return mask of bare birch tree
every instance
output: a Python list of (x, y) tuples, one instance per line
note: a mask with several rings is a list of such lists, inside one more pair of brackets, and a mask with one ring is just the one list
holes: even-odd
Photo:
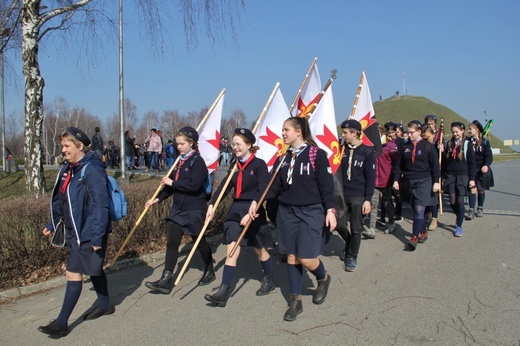
[[(24, 134), (25, 182), (26, 188), (37, 196), (45, 193), (42, 150), (43, 92), (45, 83), (41, 73), (38, 57), (40, 43), (47, 37), (63, 38), (63, 43), (77, 51), (80, 57), (92, 57), (91, 46), (86, 42), (100, 43), (100, 35), (116, 31), (118, 19), (109, 17), (117, 11), (109, 11), (109, 6), (114, 6), (118, 3), (114, 0), (1, 0), (0, 5), (0, 36), (2, 40), (0, 48), (3, 53), (6, 46), (17, 37), (21, 37), (22, 72), (25, 80), (25, 129)], [(184, 27), (187, 47), (196, 47), (199, 43), (199, 32), (203, 27), (205, 33), (213, 42), (220, 41), (228, 31), (235, 37), (237, 23), (244, 6), (244, 0), (185, 0), (178, 2), (166, 0), (134, 0), (140, 12), (139, 16), (149, 39), (157, 51), (161, 51), (165, 46), (163, 37), (168, 31), (164, 23), (173, 21), (172, 13), (179, 13)], [(73, 41), (68, 34), (72, 32), (76, 34)]]

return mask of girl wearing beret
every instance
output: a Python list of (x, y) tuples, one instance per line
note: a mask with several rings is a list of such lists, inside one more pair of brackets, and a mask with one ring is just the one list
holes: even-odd
[[(469, 126), (468, 132), (475, 154), (476, 176), (475, 180), (476, 184), (476, 188), (471, 189), (469, 196), (469, 211), (465, 219), (473, 219), (473, 216), (482, 217), (485, 198), (485, 190), (489, 190), (494, 184), (493, 174), (490, 166), (493, 161), (493, 155), (489, 140), (483, 137), (483, 126), (478, 120), (474, 120)], [(478, 193), (478, 207), (475, 211), (475, 206), (477, 202), (477, 191)]]
[[(208, 171), (204, 161), (198, 151), (198, 133), (194, 128), (187, 126), (180, 129), (175, 138), (180, 157), (179, 162), (170, 175), (162, 179), (163, 189), (156, 199), (147, 201), (145, 206), (149, 207), (168, 198), (173, 194), (173, 205), (166, 220), (167, 238), (167, 247), (163, 274), (159, 280), (152, 282), (146, 282), (146, 287), (160, 293), (167, 294), (172, 290), (173, 270), (178, 260), (178, 250), (184, 233), (189, 234), (195, 242), (202, 228), (207, 207), (206, 196), (204, 189), (204, 184), (208, 176)], [(215, 280), (212, 255), (210, 246), (204, 237), (197, 246), (205, 264), (204, 274), (198, 283), (199, 286), (206, 285)]]
[(476, 188), (475, 181), (476, 172), (475, 159), (475, 155), (472, 143), (464, 136), (465, 124), (458, 122), (451, 123), (452, 137), (447, 143), (446, 149), (443, 153), (443, 170), (445, 177), (443, 188), (444, 192), (449, 195), (450, 204), (456, 216), (456, 223), (454, 233), (454, 237), (460, 237), (464, 234), (462, 227), (465, 216), (464, 198), (468, 194), (468, 190)]
[[(254, 155), (258, 148), (254, 144), (256, 140), (254, 134), (248, 129), (236, 128), (232, 140), (232, 146), (238, 160), (238, 171), (234, 171), (231, 183), (224, 192), (223, 198), (234, 188), (233, 200), (224, 225), (224, 231), (223, 244), (227, 245), (225, 263), (221, 285), (215, 289), (212, 294), (206, 294), (204, 298), (208, 301), (224, 308), (231, 292), (231, 285), (240, 251), (239, 246), (232, 257), (229, 256), (237, 241), (244, 227), (251, 217), (249, 213), (250, 208), (254, 214), (256, 203), (252, 204), (254, 200), (259, 200), (268, 183), (269, 177), (266, 163)], [(262, 206), (240, 244), (242, 246), (252, 246), (257, 255), (264, 273), (264, 278), (255, 295), (259, 296), (268, 295), (275, 287), (273, 279), (273, 267), (271, 257), (265, 248), (273, 246), (272, 241), (261, 235), (266, 234), (267, 222), (264, 210)], [(206, 216), (207, 220), (211, 220), (214, 216), (213, 206), (216, 200), (221, 193), (227, 180), (227, 176), (222, 181), (211, 201)]]

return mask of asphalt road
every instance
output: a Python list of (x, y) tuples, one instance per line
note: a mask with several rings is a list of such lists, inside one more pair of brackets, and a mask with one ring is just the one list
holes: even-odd
[[(0, 337), (3, 345), (66, 344), (89, 345), (166, 344), (195, 345), (355, 345), (455, 345), (468, 344), (491, 345), (520, 345), (520, 227), (518, 171), (519, 160), (494, 165), (496, 188), (488, 194), (485, 217), (465, 222), (463, 238), (454, 238), (452, 233), (455, 216), (447, 211), (439, 218), (440, 228), (430, 233), (429, 240), (414, 252), (404, 251), (404, 245), (411, 231), (410, 210), (405, 210), (405, 220), (399, 224), (393, 236), (378, 232), (375, 240), (362, 240), (358, 270), (352, 273), (344, 271), (338, 256), (344, 244), (338, 236), (333, 237), (322, 259), (332, 279), (328, 297), (323, 305), (312, 305), (312, 294), (316, 282), (305, 274), (303, 298), (304, 311), (295, 322), (283, 322), (288, 292), (285, 265), (277, 260), (275, 267), (275, 279), (278, 287), (269, 296), (255, 297), (262, 276), (260, 266), (250, 248), (242, 252), (234, 282), (234, 290), (226, 308), (211, 307), (202, 297), (220, 282), (226, 248), (218, 245), (218, 239), (213, 239), (214, 258), (217, 262), (217, 281), (206, 287), (195, 286), (202, 273), (202, 261), (196, 252), (189, 270), (179, 285), (168, 295), (153, 294), (143, 285), (145, 281), (158, 279), (162, 270), (162, 255), (157, 253), (155, 262), (148, 256), (140, 266), (115, 272), (108, 276), (110, 292), (116, 307), (115, 314), (84, 323), (82, 316), (92, 305), (96, 298), (90, 282), (84, 285), (83, 293), (70, 321), (70, 335), (55, 341), (35, 329), (59, 314), (64, 292), (63, 286), (0, 305)], [(186, 258), (185, 254), (180, 257), (181, 266)], [(278, 259), (275, 249), (271, 254)]]

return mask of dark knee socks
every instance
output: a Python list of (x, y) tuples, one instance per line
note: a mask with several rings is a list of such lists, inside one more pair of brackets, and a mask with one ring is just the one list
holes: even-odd
[(105, 274), (103, 271), (102, 275), (98, 276), (91, 276), (91, 280), (95, 289), (98, 299), (98, 304), (100, 308), (107, 308), (110, 304), (107, 279)]
[(222, 280), (222, 284), (229, 286), (231, 286), (232, 280), (234, 276), (236, 269), (236, 267), (234, 266), (225, 265), (224, 267)]
[(320, 260), (319, 259), (319, 264), (317, 268), (313, 270), (309, 271), (316, 277), (317, 280), (322, 280), (325, 278), (326, 274), (326, 272), (322, 261)]
[(479, 208), (483, 208), (484, 203), (485, 199), (485, 193), (481, 193), (483, 194), (478, 194), (478, 206)]
[(68, 320), (80, 296), (82, 289), (83, 281), (67, 281), (66, 289), (63, 304), (59, 315), (56, 320), (58, 324), (63, 326), (68, 324)]
[(295, 264), (287, 264), (287, 269), (289, 281), (290, 293), (297, 295), (299, 295), (302, 293), (303, 277), (303, 268), (301, 264), (293, 265)]
[(273, 269), (271, 257), (270, 257), (265, 261), (260, 261), (263, 271), (265, 275), (269, 275), (273, 273)]

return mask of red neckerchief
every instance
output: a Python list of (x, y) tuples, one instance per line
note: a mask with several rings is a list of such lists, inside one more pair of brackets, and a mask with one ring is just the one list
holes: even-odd
[(238, 172), (237, 183), (235, 188), (236, 196), (235, 198), (239, 198), (241, 194), (243, 181), (243, 173), (247, 165), (254, 159), (255, 155), (251, 154), (247, 160), (243, 163), (241, 163), (239, 159), (237, 162), (238, 168)]
[(421, 138), (420, 138), (416, 141), (412, 142), (413, 146), (412, 156), (411, 160), (413, 165), (415, 161), (416, 151), (416, 147), (418, 143), (423, 139)]
[(462, 138), (458, 140), (454, 140), (455, 146), (452, 152), (452, 158), (455, 159), (456, 159), (457, 154), (457, 150), (460, 146), (462, 142)]
[(75, 166), (79, 165), (79, 162), (78, 162), (74, 164), (68, 164), (68, 168), (64, 174), (66, 173), (65, 181), (62, 186), (61, 191), (62, 194), (65, 194), (67, 190), (67, 188), (71, 180), (72, 176), (72, 167)]
[(175, 181), (178, 181), (181, 169), (183, 165), (195, 152), (195, 150), (192, 150), (182, 158), (182, 155), (176, 168)]

